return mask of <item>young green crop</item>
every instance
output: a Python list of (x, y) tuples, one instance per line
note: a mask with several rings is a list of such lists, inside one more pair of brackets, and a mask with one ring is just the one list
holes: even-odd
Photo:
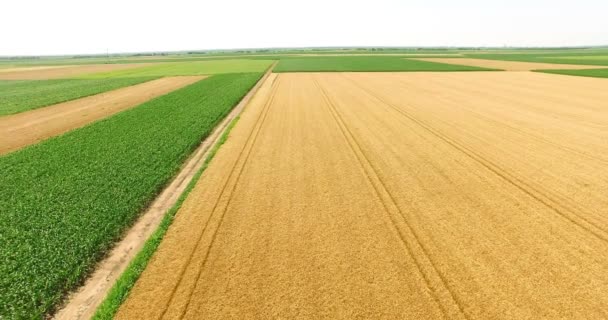
[(492, 70), (483, 68), (467, 66), (453, 65), (423, 61), (406, 59), (402, 57), (394, 56), (342, 56), (318, 57), (282, 58), (273, 71), (276, 72), (355, 72), (410, 71), (477, 71)]
[(526, 53), (511, 53), (507, 54), (501, 53), (475, 54), (466, 54), (466, 57), (473, 58), (510, 61), (533, 62), (545, 63), (562, 64), (591, 65), (608, 66), (608, 50), (598, 50), (593, 52), (583, 53), (579, 51), (575, 52), (559, 52), (561, 51), (546, 53), (548, 52)]
[(77, 79), (35, 80), (0, 80), (0, 116), (17, 113), (75, 99), (108, 91), (152, 80), (155, 77), (139, 77), (137, 78), (103, 79), (93, 79), (89, 80)]
[(577, 76), (591, 77), (602, 78), (608, 78), (608, 68), (606, 69), (597, 69), (575, 70), (538, 70), (538, 72), (557, 74)]
[(142, 249), (131, 262), (127, 268), (121, 275), (97, 310), (92, 319), (95, 320), (111, 320), (125, 300), (156, 250), (172, 222), (175, 215), (183, 203), (198, 181), (203, 172), (204, 172), (215, 155), (228, 138), (230, 132), (238, 120), (238, 115), (230, 123), (218, 141), (210, 151), (202, 166), (194, 176), (176, 203), (165, 215), (159, 226), (145, 243)]
[(248, 91), (260, 77), (261, 73), (216, 75), (106, 119), (4, 156), (0, 157), (0, 261), (0, 318), (41, 318), (53, 309), (66, 293), (81, 281), (96, 263), (161, 190), (196, 146)]
[(177, 62), (172, 62), (153, 65), (141, 68), (126, 69), (87, 75), (84, 77), (94, 79), (98, 78), (117, 77), (152, 77), (167, 76), (190, 75), (202, 75), (230, 73), (262, 72), (268, 68), (273, 61), (267, 60), (246, 60), (234, 59), (232, 60), (217, 60), (199, 61)]

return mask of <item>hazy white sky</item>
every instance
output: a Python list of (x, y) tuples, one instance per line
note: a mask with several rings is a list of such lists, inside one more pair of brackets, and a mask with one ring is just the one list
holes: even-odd
[(299, 1), (255, 0), (246, 1), (230, 0), (203, 1), (189, 0), (156, 1), (152, 0), (52, 0), (4, 0), (0, 6), (0, 55), (82, 54), (87, 53), (124, 52), (201, 49), (314, 46), (565, 46), (608, 44), (608, 0), (374, 0), (370, 1), (314, 0)]

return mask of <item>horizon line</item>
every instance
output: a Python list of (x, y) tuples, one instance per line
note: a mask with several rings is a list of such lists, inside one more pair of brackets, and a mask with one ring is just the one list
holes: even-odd
[(23, 55), (0, 55), (0, 59), (16, 59), (39, 58), (69, 57), (74, 58), (82, 57), (83, 58), (91, 57), (143, 55), (193, 54), (224, 53), (239, 53), (239, 51), (251, 51), (246, 53), (250, 53), (261, 52), (271, 50), (279, 51), (296, 50), (334, 50), (338, 49), (349, 50), (363, 49), (364, 50), (372, 49), (395, 50), (478, 50), (491, 49), (495, 50), (502, 49), (524, 49), (528, 50), (541, 49), (557, 50), (558, 49), (595, 49), (608, 48), (608, 44), (603, 45), (562, 46), (457, 46), (355, 46), (305, 46), (283, 47), (261, 47), (239, 48), (190, 49), (178, 50), (140, 51), (110, 52), (103, 52), (72, 54), (34, 55), (27, 54)]

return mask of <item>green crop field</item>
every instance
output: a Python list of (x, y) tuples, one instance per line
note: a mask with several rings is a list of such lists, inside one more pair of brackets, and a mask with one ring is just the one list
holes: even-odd
[(608, 66), (608, 50), (596, 50), (587, 52), (575, 51), (559, 51), (549, 52), (545, 51), (529, 53), (530, 52), (521, 51), (514, 53), (503, 53), (499, 51), (495, 53), (479, 54), (466, 54), (466, 57), (484, 59), (514, 61), (565, 64), (593, 65)]
[(330, 57), (314, 57), (292, 58), (283, 58), (274, 69), (275, 72), (315, 72), (319, 71), (328, 72), (342, 72), (349, 71), (366, 72), (399, 71), (477, 71), (492, 70), (482, 68), (465, 66), (453, 65), (414, 60), (391, 56), (334, 56)]
[(271, 65), (272, 61), (266, 60), (250, 60), (235, 59), (231, 60), (194, 61), (182, 62), (173, 62), (149, 66), (141, 68), (121, 70), (87, 75), (86, 78), (106, 78), (110, 77), (114, 78), (119, 77), (151, 77), (168, 76), (191, 75), (205, 75), (227, 73), (236, 73), (263, 72)]
[(594, 55), (590, 56), (566, 56), (560, 58), (562, 59), (581, 60), (607, 60), (608, 62), (608, 55)]
[(214, 60), (239, 59), (260, 59), (271, 60), (292, 55), (312, 54), (316, 55), (335, 54), (342, 54), (346, 55), (355, 54), (371, 54), (375, 55), (390, 54), (427, 54), (431, 55), (454, 54), (471, 51), (472, 50), (440, 49), (422, 49), (400, 48), (363, 48), (335, 49), (309, 48), (311, 49), (272, 49), (250, 50), (234, 50), (214, 52), (202, 52), (153, 54), (145, 55), (139, 54), (133, 55), (128, 54), (107, 56), (101, 55), (85, 57), (81, 56), (17, 58), (4, 58), (0, 57), (0, 69), (4, 67), (53, 65), (103, 64), (130, 63), (159, 62), (209, 61)]
[[(0, 319), (43, 319), (53, 315), (67, 295), (78, 287), (181, 168), (182, 164), (232, 108), (255, 84), (265, 70), (275, 63), (274, 72), (400, 72), (493, 71), (493, 69), (414, 60), (426, 57), (457, 57), (515, 61), (591, 65), (605, 65), (605, 69), (585, 70), (543, 70), (538, 72), (589, 77), (608, 78), (608, 49), (463, 50), (449, 49), (436, 50), (390, 49), (376, 50), (361, 48), (343, 49), (273, 50), (247, 53), (179, 54), (140, 57), (127, 55), (84, 57), (59, 57), (11, 59), (0, 59), (0, 68), (33, 65), (161, 62), (139, 68), (82, 75), (75, 79), (39, 80), (0, 80), (0, 116), (15, 114), (168, 76), (193, 75), (210, 75), (205, 79), (88, 125), (10, 153), (0, 156), (0, 298)], [(180, 205), (196, 182), (199, 173), (173, 208), (167, 212), (161, 224), (113, 287), (96, 315), (96, 319), (111, 319), (153, 256)], [(510, 76), (499, 72), (480, 76)], [(462, 75), (453, 73), (446, 77), (455, 79)], [(558, 81), (566, 76), (552, 76)]]
[(17, 113), (75, 99), (108, 91), (140, 83), (154, 79), (154, 77), (140, 77), (136, 78), (102, 79), (69, 79), (47, 80), (0, 80), (0, 116)]
[[(562, 63), (574, 63), (568, 60), (582, 61), (580, 64), (595, 64), (592, 62), (600, 60), (600, 65), (605, 64), (608, 59), (608, 49), (603, 48), (585, 49), (468, 49), (441, 49), (375, 48), (330, 49), (314, 48), (307, 49), (273, 49), (242, 51), (177, 53), (154, 55), (118, 55), (107, 57), (102, 55), (93, 57), (44, 57), (40, 58), (0, 59), (0, 68), (7, 67), (53, 65), (102, 64), (158, 62), (162, 63), (227, 60), (275, 60), (293, 57), (299, 55), (334, 55), (339, 54), (349, 56), (364, 54), (379, 56), (401, 54), (405, 56), (413, 54), (435, 56), (459, 54), (465, 56), (486, 59), (539, 62)], [(241, 70), (244, 72), (257, 70)]]
[(540, 72), (566, 75), (579, 76), (591, 77), (604, 78), (608, 78), (608, 68), (606, 69), (597, 69), (575, 70), (541, 70), (537, 72)]
[(0, 207), (2, 211), (0, 220), (0, 319), (39, 319), (52, 310), (67, 292), (81, 282), (95, 264), (138, 216), (179, 169), (181, 164), (218, 123), (261, 77), (261, 73), (216, 75), (106, 119), (4, 156), (0, 157)]
[(96, 58), (53, 59), (31, 60), (2, 60), (0, 57), (0, 69), (6, 68), (41, 66), (76, 65), (100, 64), (155, 63), (186, 62), (228, 60), (270, 60), (277, 59), (283, 55), (276, 54), (258, 55), (180, 55), (136, 57), (135, 56), (129, 57)]
[(230, 123), (217, 143), (210, 151), (202, 166), (194, 176), (185, 190), (176, 203), (165, 215), (159, 226), (146, 242), (143, 248), (132, 261), (117, 281), (95, 313), (92, 320), (109, 320), (113, 318), (121, 304), (127, 297), (130, 291), (152, 257), (170, 226), (177, 212), (185, 200), (196, 184), (198, 180), (211, 161), (215, 156), (222, 144), (226, 142), (231, 130), (239, 119), (238, 115)]

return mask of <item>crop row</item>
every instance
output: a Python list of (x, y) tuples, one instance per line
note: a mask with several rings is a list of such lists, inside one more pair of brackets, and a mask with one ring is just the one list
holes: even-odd
[(248, 91), (260, 77), (260, 73), (216, 75), (93, 124), (7, 155), (0, 157), (0, 258), (0, 318), (41, 318), (55, 307), (68, 290), (76, 286), (169, 181), (195, 147)]

